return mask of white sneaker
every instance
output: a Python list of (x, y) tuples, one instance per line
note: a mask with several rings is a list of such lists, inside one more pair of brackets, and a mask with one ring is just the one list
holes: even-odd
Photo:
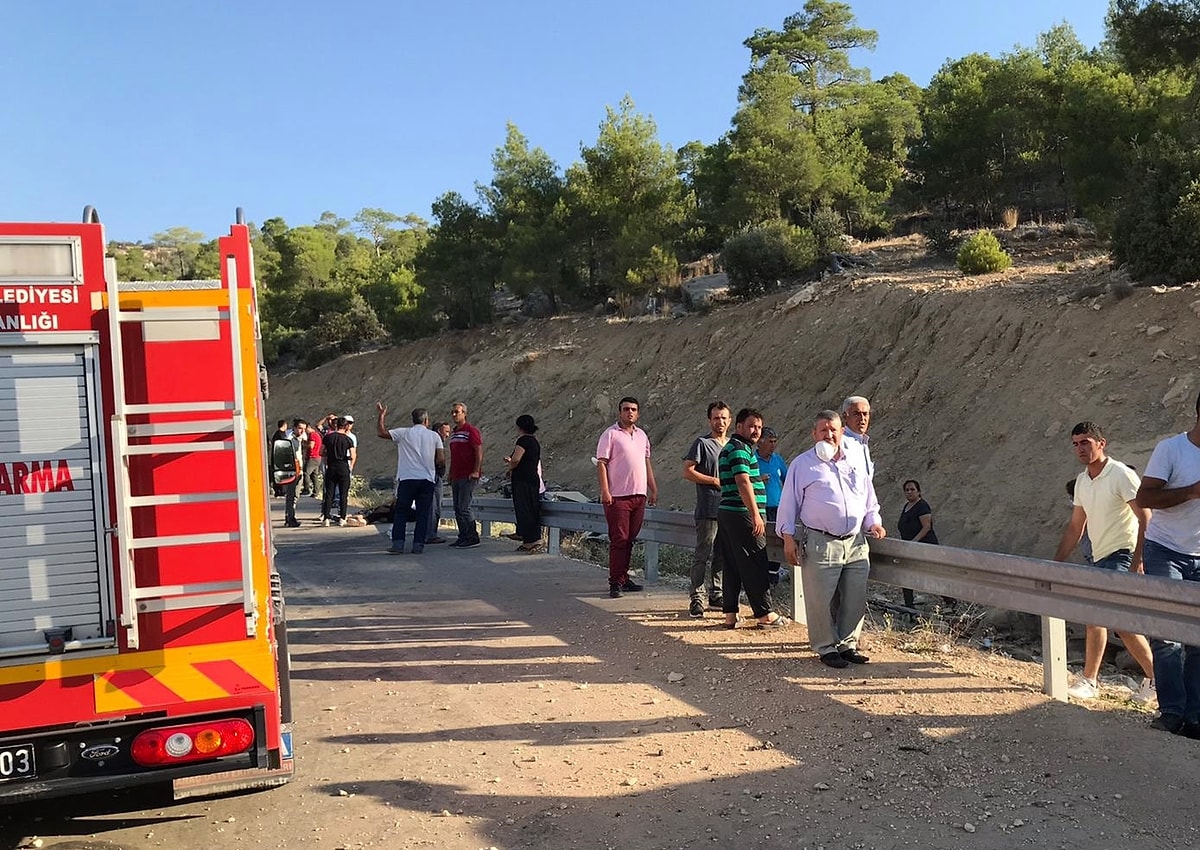
[(1081, 700), (1087, 700), (1096, 698), (1099, 694), (1099, 690), (1098, 683), (1081, 676), (1068, 689), (1068, 696), (1074, 699)]
[(325, 527), (329, 527), (330, 525), (330, 520), (327, 518), (323, 518), (321, 522), (322, 526)]
[(1141, 680), (1139, 688), (1132, 693), (1130, 699), (1138, 704), (1148, 705), (1156, 701), (1157, 697), (1155, 684), (1152, 679), (1145, 677)]

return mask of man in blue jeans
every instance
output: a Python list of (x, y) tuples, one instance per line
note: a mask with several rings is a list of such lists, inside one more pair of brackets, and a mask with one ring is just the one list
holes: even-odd
[[(1107, 441), (1100, 427), (1093, 421), (1077, 423), (1071, 431), (1072, 450), (1084, 469), (1073, 483), (1073, 510), (1053, 559), (1065, 562), (1079, 543), (1086, 527), (1091, 539), (1092, 556), (1088, 562), (1096, 568), (1122, 572), (1143, 573), (1144, 532), (1151, 512), (1138, 506), (1135, 500), (1140, 482), (1132, 468), (1106, 454)], [(1093, 699), (1100, 695), (1099, 673), (1107, 645), (1108, 633), (1106, 626), (1086, 625), (1085, 660), (1079, 679), (1068, 689), (1068, 695), (1075, 700)], [(1139, 633), (1118, 632), (1127, 650), (1141, 668), (1144, 676), (1132, 699), (1147, 704), (1155, 698), (1153, 663), (1151, 649), (1145, 637)]]
[(427, 539), (431, 502), (433, 496), (435, 479), (444, 469), (444, 454), (440, 437), (436, 432), (428, 428), (428, 412), (423, 408), (413, 409), (411, 416), (413, 424), (406, 428), (388, 429), (385, 423), (387, 408), (381, 401), (377, 403), (378, 414), (377, 436), (393, 441), (397, 447), (396, 495), (389, 553), (400, 554), (404, 552), (408, 515), (415, 502), (415, 526), (412, 549), (412, 554), (421, 554)]
[[(1200, 398), (1196, 398), (1196, 422), (1190, 430), (1158, 442), (1148, 463), (1136, 499), (1139, 507), (1151, 509), (1152, 515), (1145, 535), (1144, 566), (1145, 574), (1176, 580), (1200, 582)], [(1155, 639), (1151, 641), (1160, 712), (1152, 727), (1200, 740), (1200, 647), (1184, 645), (1177, 641)]]

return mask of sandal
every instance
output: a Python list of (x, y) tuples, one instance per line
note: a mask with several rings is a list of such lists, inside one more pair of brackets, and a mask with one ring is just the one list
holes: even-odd
[(734, 629), (738, 628), (739, 618), (735, 618), (733, 622), (726, 620), (722, 623), (724, 629)]
[(764, 629), (783, 628), (790, 625), (790, 621), (785, 617), (781, 615), (777, 615), (775, 619), (764, 623), (760, 621), (757, 625), (757, 629)]
[(524, 543), (516, 549), (518, 551), (528, 553), (534, 553), (539, 551), (543, 548), (541, 542)]

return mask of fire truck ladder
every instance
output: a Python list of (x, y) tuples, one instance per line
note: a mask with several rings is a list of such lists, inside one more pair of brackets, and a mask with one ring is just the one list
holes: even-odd
[[(114, 260), (109, 260), (106, 274), (109, 324), (113, 352), (114, 390), (113, 442), (117, 470), (116, 483), (117, 525), (115, 531), (119, 552), (123, 602), (120, 623), (126, 630), (128, 648), (139, 648), (139, 615), (151, 612), (242, 604), (247, 638), (257, 635), (258, 618), (252, 571), (250, 505), (238, 495), (248, 492), (248, 444), (246, 420), (241, 404), (243, 381), (236, 264), (232, 256), (225, 259), (225, 281), (176, 281), (130, 282), (118, 284)], [(197, 400), (163, 403), (130, 403), (126, 396), (122, 323), (190, 322), (211, 329), (214, 323), (227, 323), (232, 352), (233, 378), (232, 400)], [(132, 494), (130, 463), (132, 456), (231, 451), (235, 454), (237, 491)], [(138, 586), (135, 567), (139, 551), (161, 547), (240, 543), (242, 580), (173, 585)], [(238, 503), (238, 526), (235, 531), (138, 537), (133, 534), (133, 509), (139, 507), (226, 501)], [(144, 297), (151, 293), (223, 289), (228, 297), (225, 305), (193, 307), (140, 306), (136, 309), (123, 309), (121, 299), (135, 293)], [(211, 414), (211, 417), (150, 424), (129, 424), (128, 416), (164, 413)], [(179, 442), (131, 443), (131, 439), (164, 436), (192, 437)]]

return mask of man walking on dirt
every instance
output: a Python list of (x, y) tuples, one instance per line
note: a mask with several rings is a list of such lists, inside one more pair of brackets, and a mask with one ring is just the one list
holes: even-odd
[(689, 614), (693, 617), (702, 617), (705, 610), (705, 577), (711, 557), (711, 576), (708, 595), (708, 606), (716, 609), (722, 607), (722, 569), (723, 559), (720, 546), (716, 545), (718, 509), (721, 501), (721, 484), (718, 474), (718, 458), (728, 439), (727, 434), (731, 421), (731, 409), (722, 401), (713, 401), (707, 409), (710, 433), (696, 437), (683, 460), (683, 478), (696, 484), (696, 504), (694, 514), (696, 541), (690, 573), (690, 597)]
[(800, 569), (810, 644), (823, 663), (834, 668), (867, 663), (870, 659), (856, 650), (866, 608), (866, 592), (869, 569), (867, 538), (885, 537), (876, 493), (860, 452), (845, 450), (840, 415), (833, 410), (818, 412), (813, 431), (814, 447), (793, 459), (786, 477), (777, 516), (776, 531), (783, 541), (786, 561)]
[(451, 406), (451, 418), (454, 425), (450, 438), (450, 448), (451, 458), (449, 474), (458, 533), (457, 539), (449, 546), (460, 548), (473, 548), (480, 545), (479, 531), (472, 510), (473, 496), (482, 475), (483, 445), (480, 431), (467, 421), (467, 408), (464, 403), (456, 402)]
[[(1105, 438), (1097, 423), (1087, 421), (1076, 424), (1070, 433), (1075, 456), (1086, 467), (1075, 480), (1073, 513), (1064, 530), (1054, 557), (1055, 561), (1066, 561), (1081, 539), (1085, 528), (1091, 537), (1094, 567), (1121, 572), (1143, 573), (1143, 544), (1150, 511), (1137, 505), (1135, 501), (1140, 482), (1135, 472), (1123, 463), (1107, 456)], [(1088, 625), (1086, 629), (1085, 662), (1081, 676), (1068, 690), (1069, 697), (1080, 700), (1093, 699), (1099, 695), (1098, 675), (1107, 643), (1108, 633), (1106, 627)], [(1143, 670), (1144, 677), (1133, 699), (1146, 704), (1154, 699), (1154, 666), (1149, 644), (1144, 636), (1134, 633), (1118, 632), (1127, 650)]]
[(428, 412), (423, 408), (414, 409), (411, 414), (412, 426), (405, 428), (387, 429), (386, 422), (387, 407), (378, 400), (377, 436), (393, 441), (397, 449), (396, 493), (389, 554), (403, 554), (405, 545), (408, 513), (415, 501), (415, 526), (411, 554), (421, 554), (426, 543), (435, 480), (444, 470), (444, 455), (440, 436), (428, 427), (429, 419)]
[(625, 592), (641, 591), (643, 587), (628, 578), (633, 543), (640, 532), (646, 507), (657, 503), (657, 487), (651, 460), (651, 447), (647, 434), (636, 425), (640, 414), (640, 406), (636, 398), (626, 397), (620, 400), (618, 421), (600, 435), (596, 455), (601, 503), (604, 508), (610, 538), (609, 561), (609, 597), (618, 598)]
[[(1153, 511), (1145, 533), (1144, 574), (1176, 580), (1200, 582), (1200, 401), (1198, 397), (1196, 404), (1196, 421), (1190, 430), (1163, 440), (1155, 447), (1135, 498), (1139, 507)], [(1200, 739), (1200, 646), (1184, 645), (1176, 641), (1153, 639), (1151, 643), (1160, 715), (1152, 724), (1155, 728)]]

